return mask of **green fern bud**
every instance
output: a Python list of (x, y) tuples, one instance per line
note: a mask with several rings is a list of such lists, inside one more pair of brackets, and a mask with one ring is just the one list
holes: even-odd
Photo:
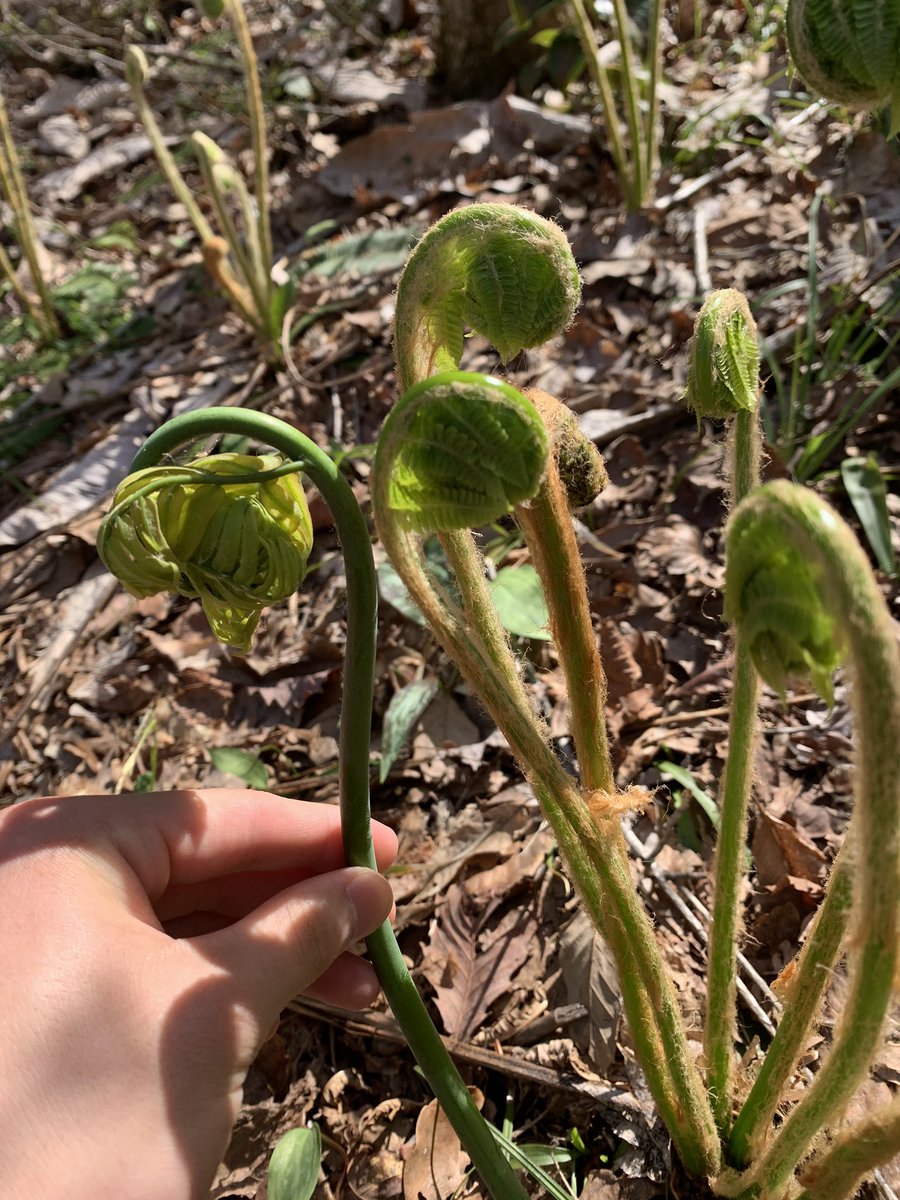
[(757, 404), (760, 362), (755, 323), (745, 296), (737, 289), (722, 289), (709, 294), (697, 318), (689, 350), (687, 386), (685, 396), (689, 407), (699, 417), (726, 418), (742, 410), (753, 412)]
[(546, 466), (548, 447), (547, 433), (534, 406), (518, 390), (493, 378), (475, 373), (447, 372), (426, 379), (409, 390), (390, 413), (379, 438), (375, 468), (376, 477), (386, 483), (386, 506), (401, 527), (420, 532), (446, 531), (484, 525), (511, 511), (514, 505), (536, 495)]
[(200, 7), (204, 15), (211, 19), (216, 19), (222, 15), (225, 7), (225, 0), (200, 0)]
[[(787, 680), (792, 677), (809, 678), (817, 692), (830, 704), (832, 700), (832, 673), (842, 660), (844, 648), (832, 610), (822, 599), (829, 594), (821, 566), (803, 555), (791, 538), (790, 522), (795, 511), (808, 510), (810, 523), (824, 528), (837, 527), (837, 515), (813, 493), (779, 482), (762, 487), (737, 509), (728, 527), (725, 597), (725, 615), (736, 624), (749, 646), (758, 672), (783, 697)], [(780, 507), (782, 494), (792, 502), (794, 508)]]
[(466, 327), (489, 339), (505, 362), (522, 350), (538, 346), (568, 327), (580, 302), (580, 277), (566, 237), (558, 226), (533, 212), (503, 204), (477, 204), (448, 214), (427, 231), (409, 258), (398, 289), (395, 325), (395, 350), (401, 389), (405, 390), (429, 375), (460, 366)]
[(891, 137), (900, 129), (900, 2), (896, 0), (790, 0), (786, 15), (786, 28), (790, 54), (799, 73), (814, 92), (854, 110), (876, 111), (891, 105)]
[[(307, 504), (296, 474), (248, 482), (245, 477), (274, 470), (283, 461), (276, 455), (257, 456), (222, 454), (199, 459), (186, 467), (153, 467), (133, 472), (117, 488), (111, 511), (101, 524), (97, 546), (103, 562), (133, 596), (143, 597), (167, 591), (200, 600), (215, 637), (246, 654), (263, 608), (290, 597), (301, 583), (312, 544), (312, 528)], [(229, 484), (230, 475), (241, 481)]]
[(535, 406), (547, 431), (551, 449), (566, 496), (569, 509), (575, 511), (588, 505), (608, 486), (609, 479), (603, 458), (596, 446), (581, 430), (576, 415), (558, 399), (540, 389), (527, 389), (526, 396)]
[(136, 45), (127, 45), (124, 58), (126, 80), (132, 93), (140, 92), (143, 88), (149, 73), (149, 65), (144, 51)]

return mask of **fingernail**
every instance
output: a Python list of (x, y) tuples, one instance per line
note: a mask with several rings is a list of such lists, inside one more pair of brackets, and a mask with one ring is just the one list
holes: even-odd
[(375, 871), (364, 868), (356, 868), (353, 877), (346, 887), (346, 894), (356, 912), (356, 926), (354, 932), (355, 937), (366, 936), (379, 926), (387, 916), (393, 903), (393, 897), (390, 885), (386, 879)]

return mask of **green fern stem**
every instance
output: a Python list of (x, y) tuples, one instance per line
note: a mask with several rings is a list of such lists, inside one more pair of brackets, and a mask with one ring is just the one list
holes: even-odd
[(834, 1145), (814, 1161), (804, 1173), (801, 1179), (804, 1189), (797, 1200), (847, 1200), (855, 1194), (864, 1177), (900, 1153), (900, 1096), (856, 1123), (841, 1131)]
[[(489, 519), (480, 497), (444, 480), (460, 478), (449, 412), (465, 428), (493, 433), (482, 408), (500, 407), (503, 420), (511, 419), (512, 392), (493, 380), (468, 373), (445, 372), (410, 389), (390, 415), (379, 440), (372, 478), (373, 508), (382, 545), (434, 635), (459, 668), (501, 730), (544, 807), (567, 866), (595, 924), (607, 938), (620, 965), (627, 1015), (652, 1089), (687, 1168), (700, 1175), (716, 1172), (720, 1148), (680, 1020), (677, 1004), (648, 919), (633, 885), (619, 820), (595, 819), (586, 799), (559, 763), (534, 712), (504, 635), (498, 633), (495, 614), (486, 622), (481, 617), (492, 606), (479, 563), (471, 558), (471, 535), (463, 529), (477, 512), (480, 522)], [(461, 590), (469, 593), (462, 610), (430, 580), (423, 565), (417, 531), (452, 527), (443, 537), (456, 562)], [(508, 470), (500, 436), (496, 432), (477, 457), (467, 442), (458, 450), (481, 483), (493, 465), (503, 476)], [(506, 491), (500, 500), (492, 496), (494, 518), (516, 499)], [(519, 395), (524, 429), (535, 434), (527, 400)], [(428, 420), (432, 403), (439, 411), (434, 427)], [(433, 495), (428, 488), (428, 471), (436, 473)], [(514, 435), (500, 430), (507, 443)], [(532, 468), (527, 476), (541, 480)], [(525, 499), (531, 489), (522, 484)]]
[[(395, 348), (399, 385), (408, 389), (386, 422), (378, 446), (372, 480), (373, 509), (384, 548), (432, 630), (502, 730), (546, 811), (569, 869), (595, 923), (605, 933), (620, 964), (627, 1011), (644, 1068), (687, 1168), (701, 1175), (715, 1172), (721, 1151), (684, 1034), (674, 996), (646, 914), (635, 891), (621, 829), (599, 804), (596, 820), (584, 796), (561, 767), (532, 708), (492, 604), (469, 528), (491, 521), (539, 493), (547, 456), (547, 433), (528, 399), (493, 380), (451, 370), (460, 362), (466, 326), (487, 337), (505, 359), (560, 332), (570, 322), (580, 293), (577, 270), (562, 232), (536, 215), (504, 205), (474, 205), (447, 216), (425, 235), (411, 256), (398, 291)], [(427, 577), (415, 533), (441, 531), (464, 596), (462, 610)], [(613, 806), (611, 769), (596, 773), (607, 786), (608, 806)], [(592, 736), (604, 737), (602, 716)]]
[(150, 141), (157, 159), (174, 193), (185, 209), (202, 243), (206, 242), (214, 237), (213, 231), (197, 204), (165, 142), (162, 132), (146, 97), (144, 86), (149, 69), (145, 54), (138, 46), (128, 45), (125, 51), (125, 65), (126, 77), (138, 115)]
[[(737, 1013), (736, 1005), (737, 951), (741, 930), (741, 897), (745, 875), (744, 860), (756, 733), (758, 678), (747, 641), (736, 631), (734, 637), (734, 674), (729, 720), (729, 748), (720, 788), (720, 820), (714, 867), (714, 904), (710, 923), (707, 977), (707, 1007), (704, 1031), (707, 1083), (718, 1129), (727, 1136), (733, 1116), (734, 1066)], [(727, 478), (729, 504), (737, 505), (758, 485), (761, 441), (757, 405), (759, 386), (759, 358), (756, 329), (746, 298), (738, 290), (726, 289), (711, 293), (700, 310), (689, 352), (686, 401), (699, 418), (727, 419), (730, 424)]]
[(784, 1090), (807, 1043), (808, 1034), (833, 974), (846, 933), (852, 898), (852, 872), (847, 862), (845, 847), (833, 866), (826, 893), (804, 945), (784, 983), (784, 1009), (777, 1030), (751, 1089), (733, 1125), (727, 1148), (729, 1160), (737, 1167), (745, 1168), (758, 1153), (771, 1127), (771, 1119), (779, 1107)]
[[(851, 971), (848, 995), (832, 1049), (810, 1088), (797, 1104), (762, 1157), (739, 1179), (723, 1183), (723, 1194), (751, 1197), (760, 1190), (773, 1200), (784, 1197), (795, 1168), (819, 1132), (839, 1118), (868, 1069), (880, 1041), (898, 967), (898, 897), (900, 893), (900, 779), (895, 768), (896, 748), (900, 741), (900, 656), (889, 614), (865, 556), (848, 527), (830, 507), (807, 489), (781, 481), (759, 489), (739, 506), (729, 524), (726, 600), (729, 613), (752, 638), (758, 664), (774, 683), (802, 654), (816, 670), (831, 662), (831, 650), (822, 621), (847, 659), (852, 679), (851, 695), (858, 745), (852, 826), (853, 864), (853, 915), (849, 942)], [(821, 612), (812, 601), (800, 607), (798, 582), (815, 590)]]
[[(372, 842), (369, 803), (369, 754), (376, 645), (377, 585), (367, 525), (350, 487), (328, 456), (305, 436), (279, 420), (261, 413), (214, 407), (175, 418), (149, 436), (132, 464), (133, 471), (153, 465), (185, 443), (214, 434), (231, 433), (269, 444), (302, 467), (330, 506), (345, 557), (348, 602), (345, 683), (342, 693), (339, 762), (339, 788), (345, 853), (348, 864), (376, 869)], [(494, 1200), (527, 1200), (527, 1195), (511, 1166), (502, 1154), (431, 1021), (407, 969), (388, 921), (365, 940), (386, 997), (422, 1070)]]
[(640, 208), (641, 200), (635, 174), (630, 168), (624, 145), (621, 126), (608, 74), (599, 57), (594, 28), (589, 18), (584, 0), (568, 0), (574, 18), (576, 31), (588, 69), (600, 96), (610, 151), (620, 184), (625, 194), (626, 205), (629, 211), (634, 212)]
[[(571, 520), (568, 495), (561, 478), (556, 455), (551, 455), (540, 489), (534, 499), (514, 510), (546, 596), (551, 630), (568, 687), (572, 731), (590, 814), (600, 838), (592, 827), (589, 837), (581, 819), (583, 804), (576, 808), (557, 793), (554, 828), (564, 857), (595, 922), (613, 950), (617, 962), (626, 1015), (648, 1083), (685, 1164), (697, 1174), (710, 1173), (718, 1159), (718, 1140), (714, 1120), (692, 1052), (689, 1048), (675, 992), (661, 958), (650, 921), (634, 889), (619, 817), (630, 806), (640, 806), (641, 797), (617, 796), (606, 733), (606, 681), (587, 603), (584, 571)], [(544, 410), (553, 397), (530, 393)], [(599, 894), (588, 897), (592, 885)]]

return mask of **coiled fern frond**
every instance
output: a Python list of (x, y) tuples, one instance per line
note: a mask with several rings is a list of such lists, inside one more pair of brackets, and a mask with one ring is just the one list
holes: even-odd
[(874, 111), (891, 106), (890, 136), (900, 130), (900, 2), (896, 0), (790, 0), (786, 15), (786, 29), (791, 56), (799, 72), (809, 86), (826, 98), (843, 104), (852, 109)]
[(503, 204), (479, 204), (453, 212), (434, 225), (421, 239), (407, 263), (398, 291), (395, 326), (395, 344), (401, 392), (430, 375), (460, 366), (466, 327), (488, 338), (505, 362), (521, 350), (541, 345), (570, 324), (580, 299), (580, 277), (566, 237), (555, 224), (531, 212)]
[(253, 479), (279, 469), (283, 460), (276, 455), (257, 456), (224, 453), (199, 459), (188, 466), (164, 466), (141, 469), (130, 474), (116, 490), (111, 511), (103, 520), (98, 535), (98, 550), (104, 563), (132, 595), (143, 597), (169, 591), (200, 600), (215, 637), (246, 653), (263, 608), (293, 595), (302, 580), (312, 544), (312, 526), (303, 490), (295, 474)]
[(442, 531), (475, 527), (491, 522), (537, 492), (546, 464), (549, 440), (535, 407), (516, 389), (486, 375), (449, 371), (428, 378), (411, 388), (392, 410), (379, 437), (375, 474), (386, 481), (386, 506), (401, 527), (419, 532)]

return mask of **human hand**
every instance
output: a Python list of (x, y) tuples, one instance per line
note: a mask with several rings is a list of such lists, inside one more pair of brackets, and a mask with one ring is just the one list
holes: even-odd
[[(140, 795), (51, 798), (24, 802), (0, 813), (0, 1179), (7, 1200), (108, 1200), (193, 1200), (206, 1195), (238, 1110), (245, 1073), (288, 1001), (301, 992), (350, 1008), (366, 1007), (379, 993), (373, 968), (346, 949), (382, 923), (393, 905), (389, 883), (373, 871), (345, 867), (337, 809), (249, 791), (223, 790)], [(377, 865), (384, 870), (396, 853), (396, 837), (386, 826), (373, 824)]]

